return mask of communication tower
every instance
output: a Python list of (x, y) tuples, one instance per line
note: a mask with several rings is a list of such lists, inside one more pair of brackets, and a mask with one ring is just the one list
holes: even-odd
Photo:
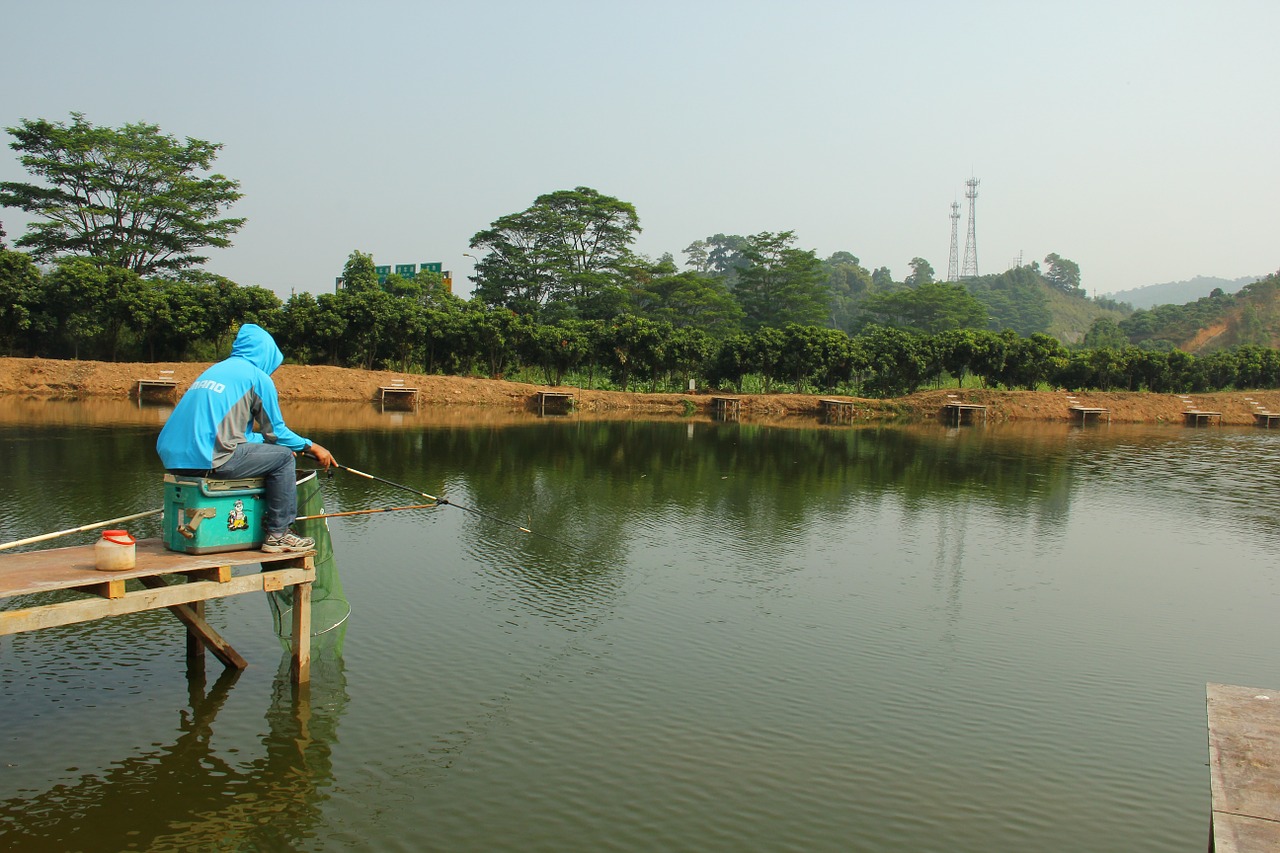
[(971, 178), (966, 183), (966, 197), (968, 201), (968, 221), (966, 245), (961, 273), (961, 278), (972, 278), (978, 276), (978, 266), (976, 242), (976, 228), (975, 215), (977, 188), (980, 182), (975, 178)]
[(952, 201), (951, 210), (951, 236), (948, 267), (947, 281), (952, 282), (958, 281), (959, 277), (958, 231), (958, 225), (960, 217), (960, 203)]

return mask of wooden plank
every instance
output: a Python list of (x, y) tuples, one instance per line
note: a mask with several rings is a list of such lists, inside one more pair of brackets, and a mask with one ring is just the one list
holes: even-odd
[(136, 542), (136, 568), (119, 572), (103, 573), (94, 568), (94, 547), (90, 545), (0, 555), (0, 598), (63, 589), (91, 587), (109, 581), (120, 581), (154, 575), (191, 572), (207, 569), (233, 568), (242, 566), (276, 564), (290, 565), (303, 556), (296, 553), (267, 554), (256, 550), (250, 550), (204, 555), (190, 555), (167, 550), (161, 539), (145, 539)]
[[(198, 613), (189, 605), (176, 605), (168, 608), (188, 629), (190, 635), (197, 636), (202, 647), (206, 646), (226, 667), (243, 670), (248, 667), (248, 662), (211, 626), (205, 620), (202, 613)], [(152, 589), (158, 589), (170, 586), (160, 577), (146, 577), (140, 579), (142, 584)]]
[(1209, 683), (1206, 688), (1212, 807), (1211, 849), (1230, 853), (1280, 849), (1280, 691)]
[(275, 569), (269, 572), (248, 574), (234, 577), (226, 583), (202, 581), (167, 586), (163, 589), (133, 591), (118, 599), (94, 598), (62, 602), (24, 609), (0, 612), (0, 636), (104, 618), (239, 594), (264, 591), (265, 578), (277, 578), (286, 586), (314, 582), (315, 573), (308, 558), (308, 567)]
[(203, 569), (185, 570), (181, 572), (174, 572), (184, 574), (193, 579), (205, 580), (218, 583), (226, 583), (232, 578), (232, 569), (230, 565), (222, 565), (213, 568)]
[(124, 580), (116, 578), (93, 584), (77, 587), (78, 590), (105, 598), (112, 599), (122, 598), (126, 594), (127, 588)]

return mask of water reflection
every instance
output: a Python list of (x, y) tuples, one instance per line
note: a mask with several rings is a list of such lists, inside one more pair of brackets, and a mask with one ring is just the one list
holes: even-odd
[[(1280, 549), (1280, 528), (1264, 496), (1280, 474), (1275, 432), (1028, 424), (966, 427), (777, 425), (692, 418), (639, 422), (515, 415), (502, 423), (466, 410), (448, 424), (407, 412), (398, 422), (358, 405), (341, 417), (305, 408), (289, 416), (352, 465), (548, 534), (567, 547), (449, 508), (334, 519), (334, 547), (353, 608), (347, 652), (353, 688), (312, 702), (312, 719), (274, 684), (266, 728), (237, 736), (237, 710), (258, 674), (251, 668), (226, 699), (199, 689), (167, 747), (108, 726), (97, 744), (74, 744), (89, 717), (164, 693), (170, 674), (119, 674), (125, 689), (86, 687), (47, 675), (64, 653), (54, 631), (3, 646), (5, 731), (15, 744), (4, 826), (36, 814), (46, 846), (96, 846), (66, 827), (101, 794), (141, 809), (124, 789), (160, 790), (156, 765), (203, 777), (159, 807), (163, 825), (135, 841), (95, 812), (104, 848), (180, 845), (179, 832), (234, 834), (227, 846), (420, 849), (836, 849), (985, 850), (1180, 849), (1203, 834), (1203, 681), (1268, 684), (1276, 582), (1266, 571)], [(25, 424), (0, 428), (4, 530), (16, 537), (152, 504), (159, 480), (152, 447), (158, 424), (127, 421), (108, 429), (70, 414), (37, 431)], [(343, 473), (323, 480), (330, 512), (399, 504), (404, 494)], [(165, 645), (148, 622), (105, 622), (101, 635), (74, 634), (76, 647)], [(63, 770), (68, 759), (31, 760), (47, 732), (75, 762), (116, 762), (93, 773)], [(316, 670), (313, 690), (346, 682)], [(254, 601), (251, 616), (269, 637), (266, 610)], [(119, 670), (139, 670), (133, 658), (104, 655)], [(1133, 814), (1173, 814), (1155, 826)]]
[(189, 681), (189, 707), (179, 714), (177, 739), (116, 760), (105, 770), (41, 792), (0, 801), (0, 840), (7, 849), (30, 851), (102, 850), (287, 849), (308, 836), (321, 820), (321, 807), (334, 780), (330, 753), (348, 700), (342, 657), (324, 653), (313, 659), (311, 685), (299, 687), (290, 683), (287, 657), (283, 660), (274, 680), (258, 757), (248, 760), (215, 747), (217, 719), (242, 673), (226, 669), (207, 690), (202, 670), (194, 670)]

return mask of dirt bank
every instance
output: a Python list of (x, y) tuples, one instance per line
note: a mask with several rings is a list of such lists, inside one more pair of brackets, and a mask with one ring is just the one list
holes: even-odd
[[(283, 402), (370, 403), (378, 398), (378, 389), (399, 380), (419, 390), (419, 405), (438, 407), (474, 406), (526, 411), (535, 407), (536, 392), (547, 388), (499, 380), (407, 374), (330, 367), (284, 365), (274, 375)], [(33, 399), (128, 398), (136, 393), (138, 379), (158, 378), (162, 371), (171, 370), (180, 390), (190, 384), (208, 365), (191, 363), (142, 364), (36, 359), (0, 358), (0, 395)], [(953, 393), (963, 402), (987, 406), (988, 420), (1069, 420), (1067, 393), (944, 389), (919, 392), (906, 398), (879, 400), (830, 396), (855, 402), (856, 420), (920, 420), (934, 417)], [(709, 412), (713, 394), (646, 394), (564, 388), (574, 394), (577, 411), (625, 417), (629, 413), (683, 414), (691, 403), (698, 411)], [(1138, 393), (1082, 393), (1075, 395), (1081, 405), (1110, 409), (1112, 422), (1129, 423), (1181, 422), (1185, 404), (1179, 396)], [(1253, 401), (1272, 411), (1280, 411), (1280, 391), (1195, 394), (1193, 404), (1201, 410), (1221, 412), (1223, 424), (1252, 425)], [(816, 415), (820, 409), (819, 396), (776, 394), (768, 395), (739, 395), (744, 416)]]

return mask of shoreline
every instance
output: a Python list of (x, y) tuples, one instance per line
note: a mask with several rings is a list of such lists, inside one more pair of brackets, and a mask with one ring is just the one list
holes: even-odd
[[(1072, 421), (1067, 391), (1006, 391), (951, 387), (921, 391), (906, 397), (886, 399), (860, 398), (843, 395), (755, 394), (703, 391), (681, 394), (608, 391), (526, 384), (497, 379), (415, 374), (324, 366), (283, 365), (274, 376), (282, 403), (377, 403), (380, 388), (402, 381), (405, 386), (418, 389), (418, 407), (480, 407), (518, 412), (537, 412), (537, 392), (550, 390), (574, 394), (575, 411), (605, 417), (625, 418), (637, 414), (710, 415), (714, 396), (739, 398), (743, 417), (820, 416), (822, 398), (853, 402), (853, 424), (882, 421), (913, 422), (936, 419), (941, 408), (954, 397), (963, 403), (987, 407), (987, 421)], [(179, 389), (187, 387), (209, 363), (124, 363), (0, 357), (0, 397), (34, 400), (106, 399), (127, 400), (135, 398), (138, 380), (159, 378), (161, 371), (171, 371)], [(1180, 395), (1143, 392), (1085, 392), (1073, 394), (1080, 406), (1108, 409), (1111, 422), (1143, 424), (1182, 423), (1185, 405)], [(1273, 412), (1280, 411), (1280, 388), (1255, 392), (1233, 391), (1190, 395), (1198, 409), (1221, 413), (1222, 425), (1253, 426), (1254, 402)]]

